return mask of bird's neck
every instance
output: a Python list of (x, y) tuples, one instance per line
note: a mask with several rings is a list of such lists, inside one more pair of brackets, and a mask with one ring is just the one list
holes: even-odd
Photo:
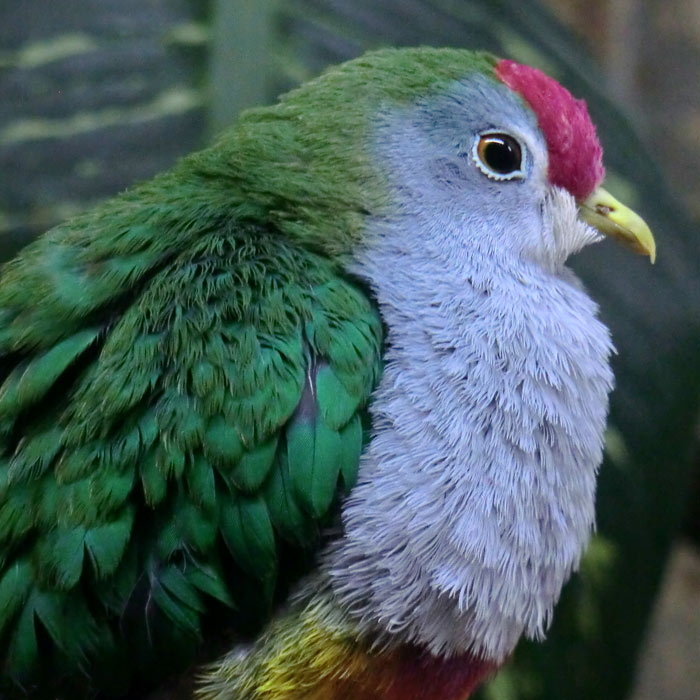
[(506, 274), (487, 260), (460, 259), (459, 252), (432, 258), (409, 241), (401, 248), (381, 248), (398, 239), (386, 235), (357, 267), (372, 283), (388, 331), (384, 372), (370, 407), (373, 435), (361, 461), (357, 484), (343, 507), (343, 536), (334, 542), (323, 564), (340, 602), (366, 631), (383, 632), (387, 639), (421, 645), (433, 654), (451, 656), (473, 651), (500, 662), (511, 652), (522, 634), (542, 638), (563, 584), (577, 565), (593, 526), (596, 471), (602, 458), (603, 436), (612, 377), (608, 362), (611, 346), (607, 330), (596, 318), (597, 308), (566, 270), (558, 276), (527, 262)]

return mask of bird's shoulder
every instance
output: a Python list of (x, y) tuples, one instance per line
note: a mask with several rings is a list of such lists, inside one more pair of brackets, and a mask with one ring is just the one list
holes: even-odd
[(147, 668), (154, 658), (188, 659), (213, 619), (260, 623), (290, 574), (289, 553), (313, 550), (339, 496), (353, 485), (359, 461), (368, 397), (380, 374), (382, 330), (378, 312), (364, 289), (342, 273), (336, 263), (260, 225), (208, 215), (200, 223), (161, 215), (125, 198), (110, 211), (90, 215), (49, 233), (4, 268), (0, 278), (0, 354), (3, 358), (0, 391), (0, 654), (5, 673), (31, 685), (39, 667), (70, 674), (131, 664)]

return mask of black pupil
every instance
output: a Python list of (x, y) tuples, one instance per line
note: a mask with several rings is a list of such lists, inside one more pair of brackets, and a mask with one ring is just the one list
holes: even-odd
[(495, 172), (501, 174), (507, 174), (519, 170), (521, 165), (521, 152), (519, 144), (511, 137), (505, 135), (489, 136), (482, 154), (486, 164), (490, 168)]

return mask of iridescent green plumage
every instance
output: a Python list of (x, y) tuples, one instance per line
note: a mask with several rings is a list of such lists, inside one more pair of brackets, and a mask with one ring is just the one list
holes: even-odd
[(386, 101), (409, 102), (436, 85), (436, 74), (449, 81), (469, 71), (489, 70), (493, 60), (481, 55), (423, 49), (416, 52), (380, 52), (339, 68), (284, 98), (278, 106), (251, 111), (213, 147), (182, 161), (171, 171), (46, 234), (1, 270), (0, 289), (0, 658), (3, 674), (31, 688), (44, 677), (56, 683), (85, 676), (84, 685), (128, 684), (132, 669), (153, 678), (159, 665), (179, 667), (192, 658), (206, 624), (236, 625), (239, 618), (262, 621), (286, 576), (287, 551), (312, 550), (338, 496), (353, 485), (359, 463), (367, 403), (381, 371), (382, 329), (378, 312), (365, 290), (343, 270), (351, 247), (358, 244), (367, 215), (387, 213), (390, 203), (371, 160), (369, 117)]
[[(318, 523), (328, 514), (340, 482), (351, 479), (362, 446), (358, 420), (377, 377), (381, 338), (379, 318), (365, 295), (327, 260), (263, 230), (231, 223), (202, 233), (159, 265), (129, 297), (92, 310), (87, 331), (56, 313), (57, 324), (47, 324), (47, 337), (5, 342), (14, 366), (4, 381), (0, 403), (4, 430), (0, 530), (3, 560), (0, 615), (7, 672), (20, 678), (33, 672), (40, 658), (36, 626), (65, 657), (61, 664), (89, 669), (95, 655), (118, 643), (120, 619), (136, 600), (149, 601), (128, 614), (146, 629), (151, 623), (169, 627), (167, 635), (191, 647), (200, 636), (200, 619), (211, 611), (213, 599), (235, 608), (238, 602), (228, 593), (234, 569), (262, 584), (268, 605), (278, 576), (277, 551), (280, 536), (300, 545), (313, 545)], [(21, 316), (37, 312), (13, 299), (10, 273), (2, 296), (5, 312), (19, 319), (4, 330), (22, 332)], [(75, 636), (69, 623), (88, 632)], [(41, 254), (44, 240), (29, 253)]]

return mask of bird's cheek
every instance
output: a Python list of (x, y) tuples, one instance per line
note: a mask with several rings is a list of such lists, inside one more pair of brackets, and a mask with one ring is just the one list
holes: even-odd
[(552, 216), (542, 201), (532, 206), (524, 208), (517, 220), (512, 222), (509, 232), (510, 244), (514, 253), (523, 260), (539, 263), (550, 263), (553, 258), (557, 256), (558, 249)]

